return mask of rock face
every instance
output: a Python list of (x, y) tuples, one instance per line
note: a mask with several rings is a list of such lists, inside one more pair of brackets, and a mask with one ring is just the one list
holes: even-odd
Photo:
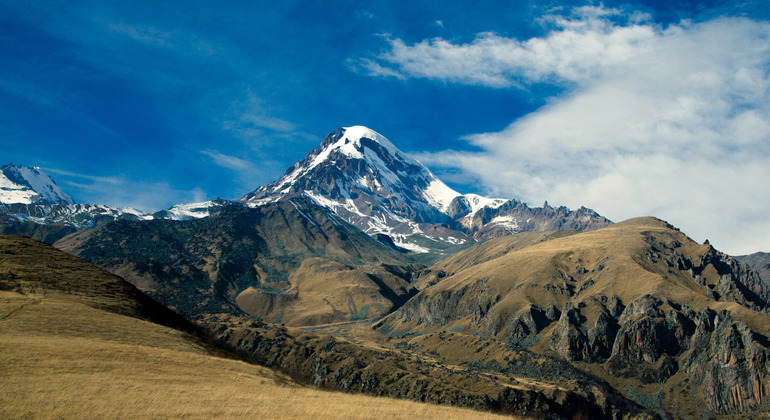
[[(648, 218), (628, 221), (602, 229), (539, 241), (532, 238), (517, 244), (515, 236), (490, 241), (436, 264), (431, 270), (442, 273), (404, 306), (381, 322), (380, 330), (394, 337), (445, 331), (460, 331), (496, 340), (511, 349), (525, 349), (558, 356), (570, 362), (600, 366), (607, 378), (647, 407), (675, 417), (691, 415), (757, 413), (769, 409), (768, 386), (768, 336), (770, 325), (770, 289), (754, 272), (709, 245), (696, 244), (680, 232), (660, 220)], [(653, 384), (664, 390), (653, 404), (640, 397), (639, 390)], [(702, 412), (666, 412), (665, 407), (679, 406), (704, 407)]]
[(749, 255), (734, 257), (739, 261), (745, 264), (759, 275), (765, 283), (770, 283), (770, 253), (762, 252), (759, 252)]
[[(629, 418), (651, 419), (653, 415), (619, 394), (600, 380), (573, 369), (565, 368), (566, 372), (583, 376), (579, 387), (574, 386), (574, 376), (560, 384), (530, 381), (520, 369), (501, 367), (496, 375), (490, 375), (471, 366), (451, 366), (436, 362), (432, 358), (405, 351), (385, 351), (366, 346), (359, 346), (345, 341), (266, 324), (247, 318), (217, 313), (200, 320), (208, 332), (218, 339), (218, 344), (241, 354), (244, 358), (281, 370), (297, 380), (326, 388), (389, 397), (475, 408), (476, 409), (550, 419), (573, 418), (580, 416), (591, 418)], [(541, 365), (558, 365), (558, 361), (538, 360)]]
[(287, 198), (304, 195), (333, 210), (344, 219), (371, 235), (389, 235), (397, 246), (416, 252), (431, 252), (439, 257), (448, 255), (477, 241), (524, 231), (569, 229), (588, 230), (608, 225), (611, 222), (585, 207), (573, 212), (564, 207), (556, 209), (546, 205), (542, 208), (531, 208), (516, 200), (492, 199), (473, 194), (460, 194), (447, 186), (420, 163), (401, 152), (385, 137), (365, 127), (357, 126), (338, 129), (326, 137), (320, 146), (287, 170), (279, 180), (259, 188), (236, 201), (253, 207)]
[(219, 212), (207, 218), (188, 220), (119, 221), (71, 235), (57, 242), (56, 246), (122, 276), (159, 301), (191, 317), (207, 313), (227, 312), (237, 314), (246, 313), (265, 320), (293, 325), (312, 325), (382, 316), (401, 305), (415, 292), (409, 282), (409, 272), (414, 269), (404, 258), (403, 253), (389, 248), (310, 201), (299, 198), (251, 209), (237, 205), (223, 206)]

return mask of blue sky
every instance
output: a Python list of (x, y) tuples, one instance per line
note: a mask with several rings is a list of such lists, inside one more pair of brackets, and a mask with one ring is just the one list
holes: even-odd
[(521, 199), (533, 205), (587, 206), (614, 220), (650, 214), (666, 219), (699, 241), (708, 238), (719, 248), (735, 254), (770, 249), (770, 91), (770, 8), (764, 0), (731, 2), (677, 1), (625, 2), (477, 2), (391, 1), (212, 2), (0, 1), (0, 139), (4, 162), (43, 167), (77, 202), (102, 203), (156, 210), (173, 204), (215, 198), (236, 198), (275, 179), (337, 127), (361, 124), (374, 129), (423, 162), (457, 191)]

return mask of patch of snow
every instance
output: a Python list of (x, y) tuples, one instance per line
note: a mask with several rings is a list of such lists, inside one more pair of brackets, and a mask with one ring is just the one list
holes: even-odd
[(303, 210), (300, 205), (294, 201), (290, 200), (291, 203), (298, 212), (306, 219), (311, 223), (320, 231), (322, 231), (321, 227), (317, 224), (318, 223), (314, 220), (304, 211)]
[(32, 199), (38, 194), (29, 187), (17, 184), (11, 181), (0, 171), (0, 202), (8, 204), (15, 203), (31, 204), (34, 200)]
[(450, 243), (456, 245), (461, 245), (466, 243), (467, 241), (464, 239), (450, 236), (445, 238), (444, 237), (438, 238), (443, 242), (445, 242)]
[(409, 228), (411, 229), (413, 234), (422, 234), (423, 232), (420, 228), (418, 223), (412, 222), (410, 221), (408, 224)]
[(490, 222), (490, 224), (495, 224), (499, 225), (504, 226), (512, 230), (518, 229), (518, 222), (513, 216), (509, 215), (505, 215), (503, 216), (498, 216), (493, 218)]
[(323, 207), (330, 208), (328, 209), (334, 210), (340, 207), (340, 203), (334, 200), (329, 199), (325, 197), (308, 190), (305, 190), (304, 194), (319, 205)]
[(171, 220), (185, 220), (203, 218), (209, 216), (215, 208), (221, 207), (222, 204), (212, 201), (175, 205), (164, 212), (169, 215)]
[(453, 199), (461, 195), (461, 194), (455, 191), (438, 179), (434, 177), (434, 178), (423, 192), (423, 196), (428, 202), (432, 206), (445, 214)]
[(17, 168), (17, 169), (21, 176), (23, 178), (28, 182), (32, 189), (41, 195), (47, 200), (53, 203), (66, 204), (74, 204), (74, 201), (61, 190), (51, 178), (37, 167), (30, 168), (21, 166)]
[(417, 253), (427, 253), (431, 251), (429, 249), (407, 241), (405, 235), (393, 235), (392, 237), (393, 241), (398, 247), (403, 248), (409, 251)]
[(348, 139), (352, 142), (360, 145), (360, 140), (363, 138), (368, 138), (377, 142), (387, 149), (392, 155), (401, 157), (401, 152), (386, 138), (372, 129), (358, 125), (359, 126), (344, 127), (345, 132), (342, 138)]
[(509, 200), (498, 198), (489, 198), (485, 197), (475, 194), (464, 194), (464, 196), (468, 201), (471, 206), (471, 213), (475, 213), (479, 210), (485, 207), (493, 208), (494, 209), (499, 207)]

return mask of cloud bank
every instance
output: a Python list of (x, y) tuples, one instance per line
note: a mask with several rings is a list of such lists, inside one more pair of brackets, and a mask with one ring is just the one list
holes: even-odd
[(576, 8), (570, 16), (546, 16), (542, 22), (548, 28), (542, 37), (522, 40), (482, 32), (472, 42), (460, 45), (437, 37), (410, 45), (399, 39), (390, 39), (388, 51), (363, 63), (373, 76), (432, 79), (445, 82), (520, 90), (539, 83), (563, 86), (564, 92), (540, 109), (514, 121), (503, 131), (468, 135), (464, 138), (479, 151), (449, 151), (419, 154), (418, 158), (431, 167), (455, 171), (486, 186), (491, 194), (516, 197), (537, 205), (546, 200), (574, 208), (585, 205), (616, 221), (650, 214), (670, 221), (697, 240), (710, 239), (717, 248), (736, 254), (770, 250), (770, 94), (770, 22), (721, 18), (699, 23), (683, 22), (665, 27), (653, 23), (648, 16), (595, 7)]

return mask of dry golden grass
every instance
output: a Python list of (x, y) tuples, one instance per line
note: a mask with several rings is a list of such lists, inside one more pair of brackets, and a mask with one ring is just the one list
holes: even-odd
[(49, 292), (45, 295), (24, 295), (6, 291), (0, 293), (0, 418), (278, 418), (415, 419), (499, 418), (493, 415), (449, 407), (331, 392), (296, 385), (283, 376), (265, 368), (213, 355), (210, 349), (181, 332), (144, 321), (95, 309), (73, 300), (65, 293)]
[[(368, 266), (351, 268), (344, 264), (323, 258), (312, 257), (303, 260), (300, 266), (292, 272), (285, 286), (289, 286), (285, 293), (275, 296), (267, 295), (259, 289), (250, 287), (240, 292), (235, 300), (239, 307), (246, 312), (266, 320), (275, 320), (289, 326), (308, 326), (344, 322), (354, 319), (371, 318), (382, 316), (392, 309), (394, 302), (384, 295), (381, 283), (396, 294), (404, 295), (410, 286), (406, 281), (376, 266)], [(375, 274), (380, 283), (372, 281), (371, 274)]]
[[(655, 262), (645, 261), (643, 257), (650, 249), (647, 237), (667, 243), (676, 240), (682, 245), (676, 250), (695, 261), (709, 249), (708, 245), (697, 244), (680, 232), (672, 229), (664, 222), (653, 218), (636, 218), (593, 231), (575, 234), (565, 233), (549, 235), (541, 232), (530, 233), (494, 239), (437, 263), (434, 267), (452, 274), (421, 293), (427, 296), (435, 296), (442, 292), (459, 293), (470, 288), (481, 279), (489, 285), (490, 299), (501, 298), (490, 311), (493, 315), (502, 314), (516, 314), (534, 305), (544, 309), (554, 304), (560, 310), (567, 302), (582, 306), (581, 314), (587, 318), (586, 325), (593, 325), (598, 315), (601, 298), (617, 296), (626, 305), (645, 295), (687, 304), (696, 312), (708, 307), (716, 310), (729, 309), (737, 319), (747, 322), (756, 331), (765, 331), (768, 320), (767, 314), (751, 310), (737, 303), (724, 301), (718, 302), (708, 295), (704, 286), (698, 284), (692, 275), (685, 270), (670, 270), (661, 256)], [(401, 323), (392, 314), (389, 318), (398, 330), (419, 330), (423, 332), (445, 329), (446, 325), (427, 327)], [(719, 275), (713, 268), (702, 273), (708, 284), (717, 283)], [(570, 292), (562, 280), (567, 274), (572, 278), (569, 286), (575, 288)], [(451, 327), (469, 323), (469, 316), (458, 320)], [(544, 339), (531, 349), (538, 351), (546, 346)], [(587, 289), (579, 291), (585, 284)]]

